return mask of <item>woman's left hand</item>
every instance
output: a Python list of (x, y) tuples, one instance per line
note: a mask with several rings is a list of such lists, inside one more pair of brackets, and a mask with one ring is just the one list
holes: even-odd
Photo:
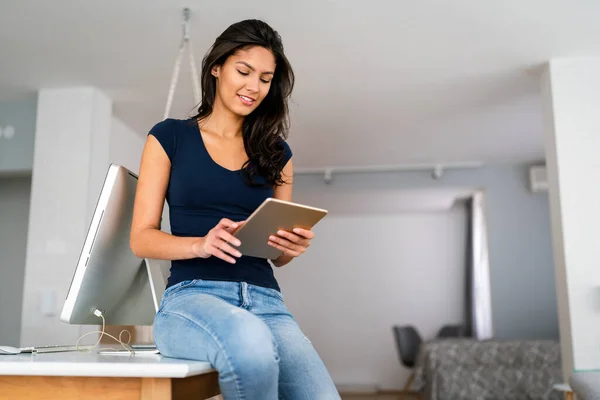
[(314, 233), (310, 230), (298, 228), (294, 228), (293, 232), (289, 232), (281, 230), (277, 231), (277, 236), (273, 235), (270, 236), (268, 244), (273, 247), (281, 251), (286, 255), (293, 257), (297, 257), (304, 253), (310, 245), (311, 240), (314, 238)]

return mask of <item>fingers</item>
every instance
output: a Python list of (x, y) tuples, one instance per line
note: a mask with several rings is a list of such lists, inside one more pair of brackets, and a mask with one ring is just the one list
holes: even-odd
[(224, 241), (222, 241), (216, 245), (217, 248), (233, 256), (238, 258), (242, 256), (241, 252), (231, 246), (231, 245)]
[(276, 233), (281, 237), (282, 237), (295, 244), (307, 247), (310, 246), (310, 239), (303, 236), (282, 230), (280, 230)]
[[(305, 250), (305, 248), (301, 248), (298, 246), (293, 244), (285, 239), (277, 238), (274, 236), (270, 236), (268, 244), (273, 247), (281, 251), (285, 254), (290, 256), (297, 257), (301, 255)], [(285, 242), (286, 245), (282, 244)]]
[(227, 232), (234, 233), (240, 229), (245, 223), (247, 221), (241, 221), (237, 222), (234, 222), (230, 227), (226, 228), (225, 228)]
[(215, 231), (215, 233), (216, 237), (224, 241), (232, 244), (235, 246), (240, 246), (241, 244), (240, 240), (233, 236), (231, 233), (224, 229), (219, 229)]
[(301, 255), (301, 253), (297, 251), (293, 250), (292, 250), (277, 243), (269, 240), (268, 244), (273, 247), (279, 250), (285, 254), (293, 257), (297, 257)]
[(281, 251), (285, 254), (293, 257), (297, 257), (304, 253), (310, 245), (311, 239), (315, 237), (312, 231), (300, 228), (294, 228), (293, 233), (282, 230), (278, 230), (277, 235), (270, 235), (268, 244), (273, 247)]
[(310, 240), (314, 238), (314, 233), (313, 231), (300, 228), (294, 228), (293, 231), (295, 233), (298, 235)]
[(241, 223), (236, 223), (224, 217), (209, 233), (208, 238), (208, 249), (209, 254), (233, 264), (237, 263), (235, 259), (242, 256), (241, 252), (231, 246), (240, 246), (241, 244), (240, 240), (234, 237), (231, 232), (239, 227)]
[(218, 228), (225, 229), (236, 229), (238, 226), (238, 224), (231, 220), (226, 218), (224, 218), (219, 221), (219, 222), (215, 227), (214, 229), (220, 229)]
[(235, 265), (236, 261), (234, 257), (238, 258), (242, 256), (241, 252), (240, 252), (225, 241), (218, 237), (215, 237), (213, 243), (210, 244), (209, 253), (214, 256), (222, 259)]
[[(236, 262), (234, 258), (230, 257), (230, 255), (238, 258), (242, 256), (241, 252), (236, 249), (232, 247), (232, 245), (237, 246), (241, 245), (240, 240), (236, 238), (224, 229), (218, 229), (215, 233), (215, 241), (214, 245), (216, 250), (214, 255), (227, 261), (233, 264)], [(221, 256), (222, 254), (225, 258)]]
[[(309, 244), (302, 243), (306, 240), (296, 237), (298, 242), (303, 242), (298, 244), (290, 240), (277, 236), (271, 235), (269, 238), (269, 244), (274, 244), (273, 248), (274, 247), (285, 252), (287, 254), (296, 257), (305, 252)], [(291, 234), (292, 236), (296, 235)]]
[(237, 263), (235, 259), (216, 247), (214, 247), (214, 249), (212, 253), (212, 255), (216, 257), (224, 260), (232, 264), (233, 264)]

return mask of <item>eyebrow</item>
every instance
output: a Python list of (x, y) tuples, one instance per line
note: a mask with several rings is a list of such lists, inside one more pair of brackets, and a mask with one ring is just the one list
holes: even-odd
[[(249, 64), (243, 61), (239, 61), (235, 63), (237, 64), (241, 64), (247, 67), (253, 71), (256, 69)], [(274, 75), (274, 72), (270, 71), (266, 72), (261, 73), (263, 74)]]

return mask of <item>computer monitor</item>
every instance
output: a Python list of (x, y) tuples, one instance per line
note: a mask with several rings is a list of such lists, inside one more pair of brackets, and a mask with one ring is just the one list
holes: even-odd
[(60, 317), (62, 321), (70, 324), (91, 325), (99, 325), (99, 316), (93, 315), (96, 309), (101, 311), (107, 325), (152, 325), (161, 298), (165, 290), (166, 282), (159, 265), (155, 260), (141, 259), (134, 255), (130, 247), (130, 233), (135, 195), (138, 179), (137, 175), (120, 165), (110, 164), (72, 280)]

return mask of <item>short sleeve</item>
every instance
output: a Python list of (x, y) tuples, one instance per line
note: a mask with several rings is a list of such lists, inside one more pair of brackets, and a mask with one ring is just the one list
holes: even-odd
[(167, 119), (158, 123), (152, 127), (148, 134), (149, 135), (153, 135), (158, 141), (171, 161), (172, 161), (175, 153), (176, 146), (175, 139), (176, 139), (174, 122), (172, 119)]
[(290, 147), (286, 141), (282, 139), (282, 144), (284, 148), (284, 165), (286, 165), (293, 155), (292, 151)]

